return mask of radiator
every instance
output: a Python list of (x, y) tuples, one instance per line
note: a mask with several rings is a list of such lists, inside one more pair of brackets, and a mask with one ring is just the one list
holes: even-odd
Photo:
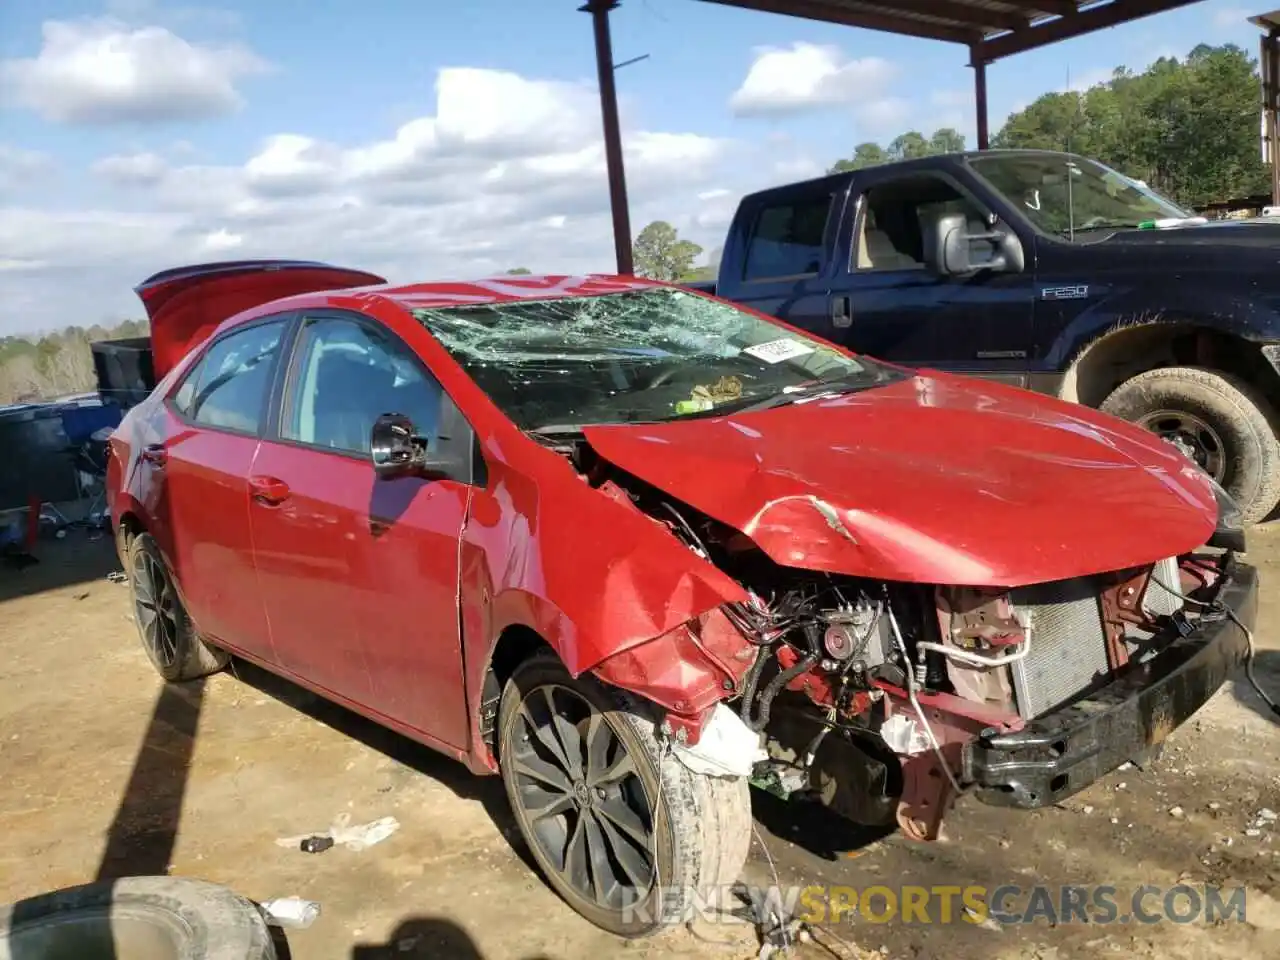
[(1030, 614), (1030, 654), (1010, 666), (1019, 714), (1025, 719), (1032, 719), (1059, 705), (1109, 672), (1106, 635), (1097, 585), (1085, 577), (1021, 588), (1011, 591), (1010, 600), (1016, 608)]

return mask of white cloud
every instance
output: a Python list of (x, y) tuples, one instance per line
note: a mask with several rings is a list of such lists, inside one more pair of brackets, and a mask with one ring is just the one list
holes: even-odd
[(131, 154), (107, 156), (96, 161), (91, 168), (94, 174), (114, 184), (126, 186), (153, 186), (163, 179), (167, 171), (167, 163), (161, 156), (150, 152), (139, 152)]
[(0, 144), (0, 192), (5, 192), (37, 182), (51, 173), (55, 165), (53, 160), (49, 155), (39, 152)]
[(838, 104), (855, 104), (878, 98), (881, 92), (897, 71), (891, 63), (878, 57), (849, 59), (835, 46), (797, 42), (786, 48), (760, 47), (743, 83), (730, 98), (730, 106), (734, 113), (742, 116), (790, 114)]
[(1249, 26), (1248, 21), (1250, 17), (1256, 15), (1256, 11), (1238, 7), (1222, 7), (1213, 12), (1213, 25), (1219, 29), (1237, 29)]
[(47, 20), (42, 27), (42, 46), (37, 56), (0, 62), (0, 79), (13, 103), (32, 109), (49, 121), (77, 124), (186, 120), (226, 114), (238, 108), (242, 101), (235, 84), (243, 77), (269, 69), (263, 60), (243, 46), (192, 43), (159, 26), (134, 27), (110, 17), (66, 21)]
[[(238, 162), (214, 165), (167, 149), (164, 155), (142, 152), (104, 157), (92, 166), (106, 202), (75, 214), (34, 207), (7, 208), (0, 201), (0, 263), (11, 265), (4, 275), (6, 302), (24, 305), (0, 318), (34, 328), (138, 316), (132, 285), (158, 269), (226, 256), (314, 258), (368, 269), (398, 281), (484, 276), (522, 265), (536, 272), (612, 271), (613, 255), (606, 174), (596, 98), (588, 88), (460, 67), (439, 73), (436, 109), (371, 142), (337, 142), (305, 128), (268, 137)], [(703, 246), (723, 242), (723, 225), (741, 193), (721, 178), (727, 161), (765, 173), (772, 152), (680, 131), (629, 129), (623, 133), (632, 218), (637, 230), (651, 219), (666, 219)], [(714, 187), (722, 191), (704, 200), (697, 197)]]

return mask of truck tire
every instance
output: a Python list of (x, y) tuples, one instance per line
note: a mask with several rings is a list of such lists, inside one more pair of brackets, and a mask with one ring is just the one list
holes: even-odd
[(1167, 367), (1146, 371), (1124, 382), (1102, 402), (1101, 410), (1145, 427), (1172, 442), (1208, 471), (1240, 505), (1245, 522), (1254, 524), (1268, 516), (1280, 502), (1280, 445), (1275, 426), (1277, 421), (1272, 407), (1250, 383), (1225, 372), (1194, 367)]
[(188, 614), (157, 544), (150, 534), (140, 532), (128, 541), (126, 570), (128, 574), (134, 617), (144, 649), (156, 670), (168, 682), (179, 682), (193, 680), (221, 670), (229, 660), (229, 655), (209, 645), (201, 638)]
[(745, 779), (715, 777), (692, 772), (673, 755), (668, 742), (660, 739), (646, 704), (588, 674), (572, 679), (558, 657), (548, 652), (522, 662), (505, 686), (499, 711), (499, 764), (519, 831), (548, 882), (566, 902), (589, 921), (617, 936), (634, 939), (693, 918), (697, 910), (732, 906), (730, 890), (745, 864), (752, 833), (749, 785)]
[(75, 958), (79, 960), (113, 960), (130, 957), (139, 960), (275, 960), (277, 954), (263, 915), (257, 905), (222, 886), (198, 880), (158, 876), (125, 878), (62, 889), (0, 907), (0, 960), (24, 960), (28, 958)]

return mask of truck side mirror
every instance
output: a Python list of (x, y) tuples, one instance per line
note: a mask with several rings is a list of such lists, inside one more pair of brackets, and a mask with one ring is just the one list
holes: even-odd
[(944, 276), (969, 276), (983, 271), (1016, 273), (1025, 270), (1025, 258), (1021, 243), (1013, 233), (997, 230), (978, 233), (970, 233), (968, 220), (962, 213), (941, 213), (924, 225), (924, 256), (926, 265), (937, 274)]

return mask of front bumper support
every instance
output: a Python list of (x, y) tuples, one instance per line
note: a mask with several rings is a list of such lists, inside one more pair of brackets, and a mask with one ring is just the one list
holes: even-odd
[[(1155, 658), (1120, 670), (1112, 682), (1067, 705), (1041, 716), (1014, 734), (988, 730), (964, 747), (962, 774), (980, 800), (995, 805), (1030, 809), (1057, 803), (1163, 741), (1169, 733), (1188, 719), (1216, 692), (1247, 656), (1248, 643), (1244, 632), (1226, 613), (1206, 611), (1191, 634), (1171, 641)], [(1257, 620), (1257, 573), (1253, 567), (1236, 562), (1217, 596), (1252, 631)]]

